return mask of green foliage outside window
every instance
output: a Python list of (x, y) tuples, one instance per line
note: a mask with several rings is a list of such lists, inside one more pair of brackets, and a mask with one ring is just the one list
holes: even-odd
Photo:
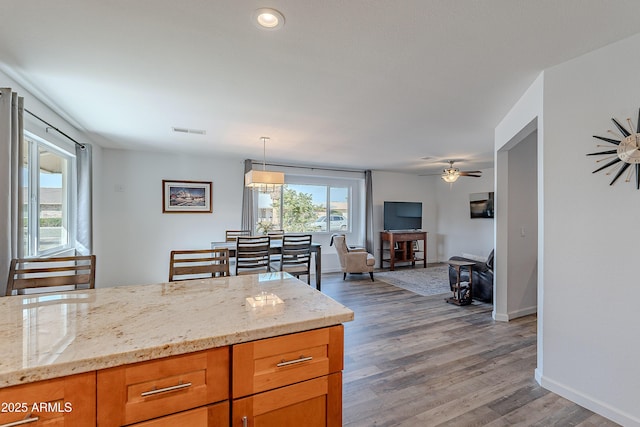
[[(288, 232), (300, 232), (309, 231), (309, 224), (313, 222), (317, 217), (317, 213), (318, 207), (313, 204), (312, 195), (305, 193), (299, 193), (292, 189), (284, 188), (283, 213), (282, 217), (283, 225), (283, 229)], [(280, 207), (273, 204), (274, 211)]]
[(40, 227), (61, 227), (62, 225), (62, 218), (40, 218)]

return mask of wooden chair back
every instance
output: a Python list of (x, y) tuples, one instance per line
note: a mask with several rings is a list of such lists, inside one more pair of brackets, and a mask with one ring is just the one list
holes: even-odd
[(283, 237), (281, 256), (279, 263), (279, 271), (285, 271), (299, 278), (300, 275), (307, 275), (307, 283), (310, 284), (311, 245), (312, 237), (310, 234), (288, 234)]
[(13, 295), (14, 290), (17, 296), (28, 289), (40, 292), (48, 292), (55, 291), (59, 287), (72, 287), (72, 289), (93, 289), (95, 285), (95, 270), (96, 258), (94, 254), (86, 256), (77, 256), (42, 258), (14, 259), (11, 261), (6, 292), (7, 296)]
[(215, 249), (195, 250), (183, 250), (171, 251), (170, 255), (169, 278), (170, 282), (174, 281), (204, 278), (225, 277), (230, 275), (229, 266), (229, 250), (226, 248), (219, 248)]
[(270, 236), (261, 236), (243, 237), (241, 236), (237, 238), (236, 253), (236, 262), (235, 271), (236, 275), (245, 274), (252, 274), (265, 272), (269, 272), (270, 266)]
[(271, 231), (267, 232), (267, 235), (271, 237), (271, 240), (282, 240), (285, 232), (283, 231), (285, 230), (269, 230)]
[(225, 240), (228, 242), (235, 242), (238, 236), (251, 236), (251, 231), (249, 230), (226, 230), (225, 235)]

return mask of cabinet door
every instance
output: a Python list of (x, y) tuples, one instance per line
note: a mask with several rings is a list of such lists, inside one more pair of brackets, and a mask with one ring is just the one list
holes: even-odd
[(148, 420), (225, 400), (229, 398), (229, 347), (215, 349), (101, 370), (97, 372), (98, 422), (101, 427), (120, 426)]
[(336, 326), (234, 345), (232, 350), (233, 354), (232, 393), (233, 398), (238, 398), (341, 371), (343, 367), (343, 348), (344, 342), (342, 325)]
[[(70, 376), (0, 389), (0, 402), (2, 406), (0, 410), (0, 425), (9, 424), (21, 421), (26, 421), (22, 425), (33, 427), (41, 426), (54, 427), (74, 427), (95, 426), (96, 408), (96, 376), (95, 372)], [(26, 422), (31, 419), (35, 421)]]
[(236, 400), (232, 404), (232, 427), (297, 427), (301, 426), (310, 427), (340, 427), (342, 423), (342, 373), (335, 373), (330, 375), (310, 380)]
[(199, 427), (227, 427), (229, 424), (229, 402), (222, 402), (220, 403), (206, 407), (202, 407), (155, 419), (131, 425), (130, 427), (174, 427), (178, 426)]

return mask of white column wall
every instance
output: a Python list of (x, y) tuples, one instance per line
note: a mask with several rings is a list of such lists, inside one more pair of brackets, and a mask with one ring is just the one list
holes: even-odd
[[(640, 41), (639, 34), (546, 70), (530, 88), (496, 129), (496, 178), (497, 198), (508, 185), (509, 164), (504, 161), (509, 149), (520, 134), (529, 134), (533, 128), (538, 130), (539, 245), (538, 258), (538, 364), (535, 377), (546, 388), (626, 426), (640, 426), (640, 408), (637, 403), (640, 392), (640, 371), (634, 369), (640, 349), (640, 328), (636, 297), (638, 282), (636, 262), (638, 232), (635, 227), (640, 209), (640, 191), (635, 189), (635, 183), (624, 183), (624, 177), (610, 187), (611, 175), (590, 173), (597, 167), (594, 158), (585, 155), (597, 150), (594, 135), (607, 136), (607, 129), (615, 129), (609, 118), (615, 117), (624, 122), (630, 116), (636, 124), (640, 100), (640, 88), (637, 84), (637, 71), (640, 67), (640, 56), (631, 54)], [(498, 250), (510, 234), (500, 217), (503, 200), (499, 200), (496, 210), (499, 219), (496, 233), (498, 270), (506, 266)], [(507, 287), (497, 279), (496, 311), (506, 310)]]
[(640, 370), (635, 369), (640, 349), (637, 294), (640, 287), (637, 264), (639, 231), (637, 225), (640, 212), (640, 191), (636, 190), (635, 183), (624, 183), (624, 176), (613, 186), (609, 186), (612, 176), (590, 173), (597, 167), (594, 158), (585, 155), (597, 150), (594, 135), (607, 136), (607, 129), (616, 129), (609, 118), (616, 117), (623, 123), (630, 116), (637, 126), (640, 91), (638, 80), (640, 56), (634, 54), (640, 41), (639, 34), (545, 71), (544, 98), (545, 126), (544, 142), (545, 200), (545, 290), (544, 369), (541, 380), (545, 387), (605, 415), (626, 426), (640, 425)]

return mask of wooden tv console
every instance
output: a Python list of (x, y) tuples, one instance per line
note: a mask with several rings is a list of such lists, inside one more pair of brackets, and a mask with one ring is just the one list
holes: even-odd
[[(418, 262), (422, 262), (425, 269), (427, 266), (427, 232), (419, 231), (384, 231), (380, 233), (380, 267), (384, 269), (384, 263), (388, 263), (391, 271), (395, 269), (396, 263), (411, 263), (413, 267)], [(419, 245), (414, 247), (415, 243), (423, 241), (422, 250)], [(387, 246), (384, 242), (388, 242)]]

